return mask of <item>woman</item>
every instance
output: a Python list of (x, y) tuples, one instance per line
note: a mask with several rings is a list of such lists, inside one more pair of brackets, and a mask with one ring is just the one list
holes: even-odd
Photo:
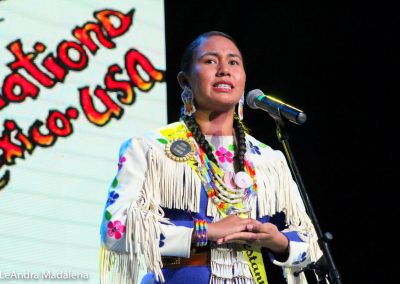
[(235, 115), (236, 104), (240, 116), (246, 79), (241, 53), (231, 37), (221, 32), (209, 32), (199, 36), (187, 48), (183, 56), (178, 81), (183, 90), (182, 95), (184, 106), (181, 121), (150, 132), (143, 137), (129, 140), (121, 146), (119, 169), (109, 191), (102, 227), (101, 283), (151, 283), (157, 282), (177, 283), (267, 283), (267, 277), (276, 277), (263, 269), (268, 262), (283, 268), (287, 283), (307, 283), (303, 273), (297, 278), (292, 274), (320, 256), (313, 227), (305, 211), (295, 183), (292, 179), (283, 154), (279, 151), (275, 151), (246, 133), (239, 117)]

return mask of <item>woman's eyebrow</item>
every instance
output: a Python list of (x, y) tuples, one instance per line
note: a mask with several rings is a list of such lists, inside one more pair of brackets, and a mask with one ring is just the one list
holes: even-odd
[(228, 54), (228, 57), (240, 58), (238, 59), (242, 60), (242, 58), (240, 54), (237, 54), (232, 53)]
[(218, 53), (216, 52), (206, 52), (204, 53), (199, 56), (199, 60), (200, 59), (204, 57), (209, 56), (218, 57)]
[[(200, 55), (199, 59), (200, 59), (206, 56), (211, 56), (218, 57), (218, 53), (216, 52), (205, 52), (204, 54)], [(241, 55), (233, 53), (230, 53), (226, 55), (231, 58), (233, 58), (231, 57), (242, 59)]]

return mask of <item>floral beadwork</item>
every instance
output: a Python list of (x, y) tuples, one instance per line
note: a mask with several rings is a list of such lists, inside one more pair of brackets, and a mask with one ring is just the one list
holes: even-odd
[(107, 221), (110, 221), (112, 217), (112, 214), (108, 211), (106, 209), (104, 216)]
[(113, 181), (111, 186), (112, 188), (116, 188), (118, 184), (118, 180), (116, 176)]
[(217, 148), (219, 149), (214, 153), (216, 154), (219, 161), (219, 162), (223, 163), (225, 162), (232, 163), (233, 159), (233, 153), (229, 151), (225, 148), (221, 146), (221, 147)]
[(208, 196), (217, 207), (219, 211), (226, 215), (239, 212), (243, 210), (242, 212), (247, 212), (243, 206), (242, 202), (248, 199), (252, 196), (255, 196), (257, 191), (257, 185), (255, 181), (255, 171), (253, 163), (252, 163), (246, 159), (244, 161), (244, 167), (246, 172), (250, 177), (252, 181), (252, 185), (247, 188), (242, 188), (243, 192), (238, 194), (234, 192), (228, 192), (229, 198), (223, 197), (217, 191), (222, 189), (221, 179), (222, 175), (221, 174), (222, 170), (216, 165), (210, 161), (204, 151), (200, 147), (198, 157), (200, 161), (201, 167), (198, 168), (202, 170), (201, 174), (206, 182), (205, 187)]
[(168, 140), (170, 140), (174, 138), (186, 137), (187, 131), (186, 127), (184, 125), (180, 124), (174, 127), (169, 127), (165, 128), (160, 131), (161, 135)]
[(163, 247), (164, 245), (165, 236), (162, 234), (160, 234), (160, 236), (159, 247)]
[(268, 147), (267, 146), (267, 145), (261, 142), (259, 143), (259, 147), (264, 148)]
[(236, 146), (234, 144), (230, 144), (228, 147), (229, 150), (233, 152), (234, 150), (235, 152)]
[(305, 261), (306, 259), (307, 254), (308, 253), (304, 252), (300, 254), (299, 254), (295, 262), (292, 263), (295, 265), (299, 264)]
[(119, 161), (118, 164), (118, 170), (122, 170), (121, 169), (123, 165), (126, 161), (126, 158), (123, 156), (122, 156)]
[(117, 220), (113, 222), (111, 220), (107, 225), (107, 229), (108, 227), (107, 233), (109, 237), (113, 237), (118, 240), (119, 239), (120, 239), (125, 232), (126, 231), (126, 227), (123, 225), (122, 225), (120, 221)]
[(192, 133), (188, 132), (185, 126), (180, 124), (181, 125), (179, 125), (175, 127), (169, 127), (165, 128), (160, 131), (161, 137), (156, 138), (156, 140), (162, 144), (167, 145), (170, 140), (177, 139), (188, 138), (192, 137)]
[(261, 155), (261, 154), (260, 150), (258, 146), (253, 144), (250, 140), (249, 142), (250, 150), (252, 154), (254, 154)]
[(107, 200), (107, 204), (106, 205), (107, 207), (114, 203), (116, 200), (117, 199), (119, 198), (119, 194), (114, 191), (111, 191)]

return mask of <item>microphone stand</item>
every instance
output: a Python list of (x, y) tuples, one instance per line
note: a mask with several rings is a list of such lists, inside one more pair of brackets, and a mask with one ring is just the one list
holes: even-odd
[(282, 144), (287, 158), (289, 166), (294, 176), (294, 178), (297, 184), (306, 209), (313, 224), (317, 234), (319, 247), (323, 253), (323, 256), (315, 262), (313, 262), (301, 270), (295, 273), (295, 277), (301, 273), (308, 270), (313, 270), (317, 276), (318, 283), (327, 283), (327, 275), (332, 284), (341, 284), (341, 279), (340, 274), (335, 265), (329, 249), (329, 242), (333, 239), (333, 235), (329, 232), (323, 233), (321, 229), (308, 196), (301, 176), (289, 144), (289, 137), (285, 130), (285, 124), (280, 114), (278, 115), (273, 115), (276, 125), (276, 131), (279, 142)]

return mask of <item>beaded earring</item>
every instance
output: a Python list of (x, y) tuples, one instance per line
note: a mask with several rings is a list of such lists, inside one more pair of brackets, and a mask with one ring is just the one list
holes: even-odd
[(240, 99), (238, 103), (237, 109), (237, 113), (240, 120), (243, 120), (243, 116), (244, 100), (244, 94), (243, 94)]
[(184, 104), (184, 114), (188, 116), (191, 116), (194, 112), (195, 114), (196, 109), (194, 105), (193, 94), (192, 90), (189, 87), (185, 86), (181, 94), (181, 98)]

